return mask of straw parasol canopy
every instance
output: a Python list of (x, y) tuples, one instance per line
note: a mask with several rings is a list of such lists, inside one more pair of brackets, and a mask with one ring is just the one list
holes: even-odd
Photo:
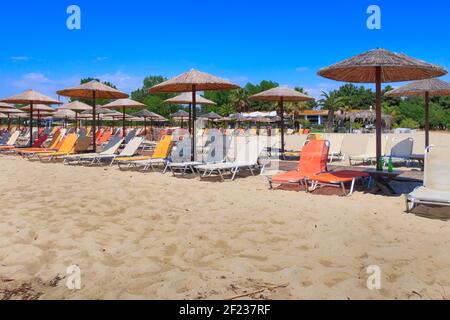
[(177, 121), (181, 121), (181, 128), (183, 128), (184, 121), (185, 119), (189, 119), (189, 131), (191, 131), (191, 109), (190, 107), (190, 112), (183, 111), (185, 110), (180, 110), (170, 115), (171, 118)]
[(75, 114), (74, 119), (75, 117), (76, 131), (78, 128), (78, 113), (80, 112), (92, 110), (93, 108), (89, 105), (80, 101), (75, 101), (68, 103), (58, 108), (58, 109), (65, 110), (70, 110), (74, 112)]
[(104, 108), (115, 109), (121, 109), (122, 111), (123, 133), (124, 138), (126, 135), (126, 127), (125, 123), (126, 117), (125, 109), (141, 109), (146, 108), (146, 105), (142, 103), (129, 99), (120, 99), (115, 101), (114, 101), (104, 106)]
[(147, 119), (150, 119), (151, 122), (156, 121), (160, 121), (165, 118), (160, 115), (150, 111), (148, 109), (144, 109), (132, 114), (132, 116), (144, 118), (144, 134), (147, 134)]
[(0, 113), (4, 114), (8, 120), (8, 130), (12, 129), (11, 128), (11, 117), (15, 118), (14, 117), (14, 115), (21, 113), (23, 114), (26, 113), (22, 111), (13, 106), (13, 105), (5, 103), (0, 103)]
[(0, 103), (0, 108), (3, 109), (15, 109), (15, 108), (12, 104), (1, 102)]
[[(165, 103), (172, 104), (185, 104), (189, 105), (189, 132), (193, 131), (192, 130), (191, 128), (192, 120), (192, 110), (191, 105), (192, 107), (193, 99), (192, 94), (188, 92), (189, 93), (183, 93), (173, 98), (172, 98), (165, 100)], [(199, 95), (196, 95), (195, 102), (196, 100), (196, 104), (203, 105), (215, 105), (216, 103), (203, 97)], [(184, 117), (178, 117), (183, 120)]]
[(213, 121), (222, 119), (222, 117), (216, 113), (214, 112), (209, 112), (211, 113), (204, 114), (199, 117), (201, 118)]
[[(35, 119), (38, 120), (38, 130), (40, 127), (40, 120), (41, 120), (43, 116), (47, 116), (57, 111), (53, 108), (45, 104), (36, 104), (32, 106), (30, 105), (20, 108), (20, 110), (30, 112), (30, 116)], [(37, 115), (32, 113), (32, 110), (37, 111)], [(38, 138), (39, 136), (39, 130), (38, 132)]]
[(129, 95), (111, 87), (99, 82), (100, 81), (94, 80), (75, 87), (70, 88), (58, 91), (57, 93), (62, 96), (77, 98), (92, 99), (93, 103), (92, 115), (93, 123), (93, 148), (94, 154), (96, 151), (96, 144), (95, 140), (96, 132), (96, 99), (121, 99), (128, 98)]
[(10, 103), (17, 104), (30, 104), (29, 127), (30, 125), (30, 140), (29, 144), (31, 148), (33, 143), (32, 139), (33, 123), (33, 106), (36, 104), (44, 104), (48, 105), (55, 104), (62, 104), (61, 102), (45, 95), (36, 91), (32, 90), (27, 90), (27, 91), (11, 97), (5, 99), (1, 99), (0, 102)]
[[(226, 80), (206, 73), (191, 69), (191, 70), (178, 76), (174, 78), (157, 85), (149, 89), (150, 93), (165, 93), (188, 92), (192, 92), (193, 88), (197, 91), (226, 90), (239, 88), (239, 86)], [(191, 103), (194, 103), (193, 99)]]
[(376, 137), (377, 145), (376, 149), (378, 170), (382, 170), (379, 165), (382, 153), (382, 127), (381, 104), (381, 84), (387, 82), (395, 82), (415, 80), (420, 80), (437, 77), (447, 74), (447, 71), (442, 67), (428, 63), (424, 61), (415, 59), (405, 55), (388, 51), (384, 49), (376, 49), (361, 54), (330, 66), (320, 70), (318, 74), (326, 78), (341, 81), (360, 83), (376, 83)]
[(76, 112), (68, 109), (58, 109), (53, 115), (52, 113), (52, 117), (57, 119), (74, 118), (77, 116)]
[(280, 123), (281, 131), (281, 152), (284, 156), (285, 148), (285, 142), (284, 133), (285, 129), (284, 120), (284, 102), (294, 102), (313, 101), (314, 98), (306, 95), (293, 89), (285, 87), (276, 87), (260, 93), (249, 97), (250, 100), (261, 101), (269, 101), (278, 102), (279, 106)]
[(388, 92), (384, 95), (393, 97), (420, 96), (424, 96), (425, 122), (425, 143), (427, 149), (430, 144), (429, 131), (430, 127), (429, 120), (429, 100), (430, 96), (445, 96), (450, 95), (450, 83), (436, 78), (432, 78), (413, 82), (404, 86), (398, 88)]
[(195, 131), (196, 109), (196, 94), (198, 91), (225, 90), (237, 89), (239, 86), (227, 80), (205, 73), (193, 69), (189, 71), (169, 80), (155, 86), (149, 89), (149, 93), (163, 93), (186, 92), (192, 92), (192, 104), (189, 109), (192, 110), (192, 118), (190, 122), (190, 127), (192, 136), (191, 157), (193, 161), (195, 158), (195, 134), (192, 133)]
[(1, 99), (0, 102), (3, 102), (17, 104), (44, 104), (48, 105), (57, 104), (62, 104), (61, 102), (45, 95), (40, 93), (33, 90), (29, 90), (17, 95), (9, 97), (10, 98)]
[[(170, 104), (192, 104), (192, 94), (190, 93), (183, 93), (175, 97), (166, 100), (163, 102)], [(216, 103), (203, 97), (199, 95), (196, 95), (196, 103), (199, 105), (215, 105)]]
[(175, 118), (187, 118), (189, 117), (189, 113), (183, 110), (180, 110), (175, 113), (171, 114), (170, 117)]

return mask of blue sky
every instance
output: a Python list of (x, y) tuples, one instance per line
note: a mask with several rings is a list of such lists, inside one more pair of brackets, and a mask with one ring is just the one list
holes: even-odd
[[(283, 85), (304, 87), (317, 98), (321, 90), (330, 90), (342, 84), (316, 76), (317, 69), (379, 46), (450, 68), (450, 26), (447, 21), (450, 10), (450, 2), (442, 0), (427, 0), (425, 6), (417, 1), (395, 0), (348, 0), (344, 1), (322, 0), (311, 1), (293, 0), (211, 0), (169, 1), (133, 0), (122, 1), (104, 0), (39, 0), (2, 1), (0, 5), (0, 28), (2, 44), (0, 52), (0, 98), (31, 88), (54, 95), (55, 90), (77, 84), (81, 77), (93, 76), (113, 82), (122, 90), (129, 92), (140, 87), (145, 75), (162, 75), (170, 77), (194, 68), (243, 84), (268, 79), (276, 81)], [(372, 4), (380, 5), (382, 12), (382, 30), (368, 31), (366, 8)], [(66, 26), (67, 6), (77, 4), (81, 9), (81, 30), (68, 30)]]

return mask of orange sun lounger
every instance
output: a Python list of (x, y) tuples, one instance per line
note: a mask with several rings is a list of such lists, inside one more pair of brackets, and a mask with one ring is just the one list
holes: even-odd
[(330, 146), (328, 141), (322, 140), (311, 140), (304, 145), (297, 169), (293, 171), (291, 171), (275, 176), (269, 177), (269, 184), (271, 189), (273, 188), (273, 184), (288, 184), (303, 185), (308, 182), (308, 178), (327, 171), (328, 155)]
[[(338, 187), (342, 188), (344, 196), (349, 196), (353, 194), (355, 184), (357, 180), (369, 177), (369, 175), (365, 172), (350, 170), (341, 170), (343, 171), (338, 171), (322, 173), (309, 178), (312, 184), (311, 192), (322, 186), (329, 186)], [(347, 193), (345, 186), (346, 183), (351, 183), (350, 191)]]

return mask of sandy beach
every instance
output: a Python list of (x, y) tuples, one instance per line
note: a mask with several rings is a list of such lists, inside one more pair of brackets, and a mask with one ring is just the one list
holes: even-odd
[[(38, 163), (8, 156), (0, 158), (2, 188), (0, 193), (1, 211), (0, 234), (0, 297), (15, 299), (223, 299), (271, 288), (248, 297), (255, 299), (444, 299), (450, 294), (450, 224), (442, 219), (432, 219), (415, 214), (405, 214), (404, 197), (384, 197), (357, 192), (350, 198), (312, 194), (301, 192), (268, 190), (265, 177), (247, 177), (223, 183), (173, 177), (169, 174), (128, 172), (113, 168), (90, 168)], [(66, 268), (77, 264), (82, 271), (81, 290), (70, 291), (66, 286)], [(367, 267), (378, 264), (382, 272), (381, 290), (367, 290)]]

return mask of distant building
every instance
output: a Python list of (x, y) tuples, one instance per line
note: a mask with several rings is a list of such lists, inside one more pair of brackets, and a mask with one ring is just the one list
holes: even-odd
[(297, 115), (298, 118), (303, 118), (306, 120), (308, 120), (311, 125), (322, 125), (326, 123), (328, 114), (328, 110), (304, 110), (300, 112)]

